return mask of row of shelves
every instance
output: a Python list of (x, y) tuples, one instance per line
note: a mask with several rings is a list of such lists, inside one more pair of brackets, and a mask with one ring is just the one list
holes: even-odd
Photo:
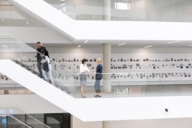
[[(152, 62), (157, 62), (155, 63), (164, 62), (192, 62), (192, 60), (190, 59), (186, 59), (172, 60), (147, 60), (143, 59), (145, 60), (131, 60), (133, 61), (129, 60), (111, 60), (111, 62), (122, 63), (128, 62), (132, 63), (145, 62), (143, 63)], [(63, 60), (50, 59), (56, 62), (65, 63), (81, 63), (81, 60), (73, 61), (75, 60), (67, 60), (61, 61)], [(34, 60), (29, 59), (25, 60), (19, 60), (22, 62), (37, 62), (37, 60)], [(96, 60), (93, 61), (89, 60), (88, 59), (88, 63), (96, 63)]]

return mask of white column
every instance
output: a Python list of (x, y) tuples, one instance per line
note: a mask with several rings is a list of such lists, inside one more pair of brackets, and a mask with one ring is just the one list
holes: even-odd
[(102, 128), (110, 128), (110, 126), (109, 122), (105, 121), (103, 121), (102, 124)]
[(103, 44), (103, 74), (104, 72), (103, 77), (103, 91), (106, 92), (111, 92), (111, 74), (105, 74), (107, 73), (111, 73), (111, 44)]
[(103, 0), (103, 20), (111, 20), (111, 0)]
[[(111, 92), (111, 75), (107, 74), (104, 73), (111, 73), (111, 44), (103, 44), (103, 74), (104, 72), (103, 77), (103, 91), (106, 92)], [(103, 0), (103, 20), (109, 21), (110, 19), (111, 21), (111, 0)]]

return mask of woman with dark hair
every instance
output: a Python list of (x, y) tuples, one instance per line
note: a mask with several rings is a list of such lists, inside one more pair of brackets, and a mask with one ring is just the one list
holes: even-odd
[(81, 90), (81, 94), (82, 98), (86, 98), (85, 93), (87, 78), (86, 77), (86, 73), (90, 73), (90, 71), (87, 66), (87, 59), (83, 59), (82, 62), (82, 64), (80, 66), (80, 78)]
[(42, 59), (41, 64), (42, 62), (42, 72), (44, 79), (48, 82), (50, 82), (50, 84), (53, 84), (52, 69), (52, 65), (51, 65), (49, 57), (48, 58), (49, 55), (47, 50), (43, 51)]

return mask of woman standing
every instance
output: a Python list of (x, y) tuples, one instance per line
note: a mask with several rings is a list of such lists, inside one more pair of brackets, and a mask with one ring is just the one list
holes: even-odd
[(87, 66), (87, 59), (83, 59), (82, 62), (82, 64), (80, 66), (80, 78), (81, 90), (81, 94), (82, 98), (86, 98), (85, 94), (86, 84), (87, 82), (86, 73), (90, 73), (90, 71)]
[(46, 49), (43, 53), (42, 58), (42, 62), (41, 60), (42, 66), (42, 73), (44, 77), (44, 79), (48, 82), (50, 82), (50, 84), (53, 84), (52, 70), (52, 66), (50, 62), (50, 60), (48, 56), (48, 52)]

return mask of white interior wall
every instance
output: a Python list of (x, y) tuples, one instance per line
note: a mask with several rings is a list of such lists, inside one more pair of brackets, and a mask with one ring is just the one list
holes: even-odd
[(71, 120), (72, 126), (72, 128), (191, 128), (192, 126), (192, 122), (191, 124), (192, 119), (190, 118), (171, 119), (167, 119), (151, 120), (141, 120), (119, 121), (111, 121), (105, 122), (105, 126), (107, 127), (103, 127), (103, 122), (83, 122), (77, 118), (76, 119), (73, 115)]
[(101, 121), (95, 122), (84, 122), (77, 118), (73, 116), (71, 116), (71, 128), (102, 128), (102, 122)]
[(21, 110), (26, 113), (32, 114), (37, 113), (61, 113), (65, 112), (65, 111), (54, 105), (46, 100), (35, 94), (21, 94), (16, 95), (0, 95), (0, 100), (1, 104), (0, 105), (0, 109), (5, 108), (16, 108)]
[(128, 121), (120, 121), (106, 122), (108, 126), (108, 127), (105, 128), (191, 128), (192, 126), (192, 122), (191, 124), (192, 119), (190, 118), (183, 119), (185, 118), (181, 119), (170, 119), (154, 120), (144, 120)]
[[(112, 46), (112, 53), (192, 53), (192, 47), (186, 48), (165, 48), (167, 47), (161, 48), (151, 48), (147, 49), (141, 48), (135, 48), (123, 46), (121, 47), (116, 46)], [(93, 45), (94, 46), (84, 47), (83, 46), (80, 48), (68, 46), (67, 47), (65, 46), (46, 46), (46, 44), (43, 45), (48, 49), (50, 53), (102, 53), (102, 45), (98, 46), (100, 47), (96, 47)], [(31, 45), (35, 48), (33, 43), (33, 45)]]

